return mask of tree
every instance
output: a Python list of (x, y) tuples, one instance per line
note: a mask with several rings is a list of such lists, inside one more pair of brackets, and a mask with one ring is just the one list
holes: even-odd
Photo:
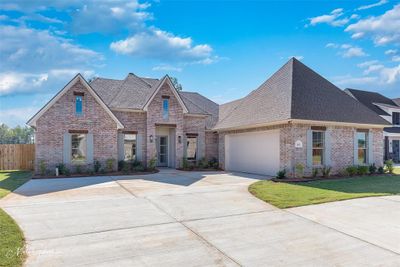
[(33, 143), (34, 138), (34, 132), (33, 128), (25, 126), (26, 127), (16, 126), (15, 128), (11, 128), (9, 127), (5, 124), (1, 124), (0, 127), (0, 144), (29, 144)]
[(181, 91), (183, 90), (183, 88), (181, 84), (179, 83), (177, 78), (175, 77), (170, 77), (170, 79), (172, 83), (176, 90)]

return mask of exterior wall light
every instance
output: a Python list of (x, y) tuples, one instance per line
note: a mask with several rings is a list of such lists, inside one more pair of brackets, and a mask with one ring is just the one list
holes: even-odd
[(182, 137), (180, 136), (178, 136), (178, 142), (179, 144), (182, 143)]
[(153, 135), (150, 135), (149, 138), (150, 143), (153, 143)]

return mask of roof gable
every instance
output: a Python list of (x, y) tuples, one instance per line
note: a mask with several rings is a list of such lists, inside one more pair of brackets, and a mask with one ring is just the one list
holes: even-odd
[(34, 127), (36, 126), (36, 121), (52, 106), (67, 92), (71, 89), (71, 87), (77, 83), (77, 82), (81, 82), (85, 87), (88, 91), (95, 99), (100, 105), (110, 116), (116, 123), (117, 124), (117, 128), (120, 129), (125, 128), (122, 124), (117, 118), (103, 101), (100, 97), (92, 88), (82, 76), (79, 72), (65, 87), (61, 90), (43, 107), (27, 122), (28, 125)]
[(226, 129), (238, 127), (254, 126), (293, 119), (315, 121), (325, 121), (332, 122), (383, 125), (387, 124), (385, 120), (381, 118), (357, 101), (315, 72), (296, 59), (292, 58), (257, 89), (253, 91), (248, 95), (241, 99), (221, 106), (220, 117), (215, 129)]
[(346, 91), (347, 92), (356, 99), (371, 110), (378, 114), (379, 115), (387, 116), (390, 115), (378, 106), (374, 103), (378, 103), (385, 104), (395, 106), (396, 104), (394, 101), (376, 92), (372, 92), (361, 90), (347, 88)]
[(173, 85), (168, 75), (167, 75), (163, 77), (158, 84), (154, 87), (155, 89), (148, 99), (146, 101), (143, 107), (143, 111), (147, 111), (148, 107), (158, 92), (165, 83), (166, 83), (169, 85), (170, 89), (173, 93), (183, 110), (183, 113), (187, 113), (189, 112), (186, 106), (181, 97), (174, 86)]

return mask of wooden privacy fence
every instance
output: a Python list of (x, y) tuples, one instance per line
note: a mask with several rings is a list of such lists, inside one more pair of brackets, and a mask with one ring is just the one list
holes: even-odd
[(0, 144), (0, 170), (33, 170), (34, 166), (35, 156), (35, 144)]

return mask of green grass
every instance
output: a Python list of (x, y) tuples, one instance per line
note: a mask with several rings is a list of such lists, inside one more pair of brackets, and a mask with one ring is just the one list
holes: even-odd
[(346, 179), (326, 180), (298, 183), (289, 183), (281, 182), (277, 183), (270, 181), (259, 181), (249, 186), (249, 191), (258, 198), (271, 204), (279, 208), (287, 208), (342, 200), (365, 197), (400, 194), (400, 176), (365, 176)]
[[(7, 213), (0, 209), (0, 266), (21, 266), (25, 258), (24, 243), (24, 239), (23, 234), (19, 227), (11, 217)], [(30, 179), (31, 175), (31, 172), (13, 171), (0, 171), (0, 199)]]

